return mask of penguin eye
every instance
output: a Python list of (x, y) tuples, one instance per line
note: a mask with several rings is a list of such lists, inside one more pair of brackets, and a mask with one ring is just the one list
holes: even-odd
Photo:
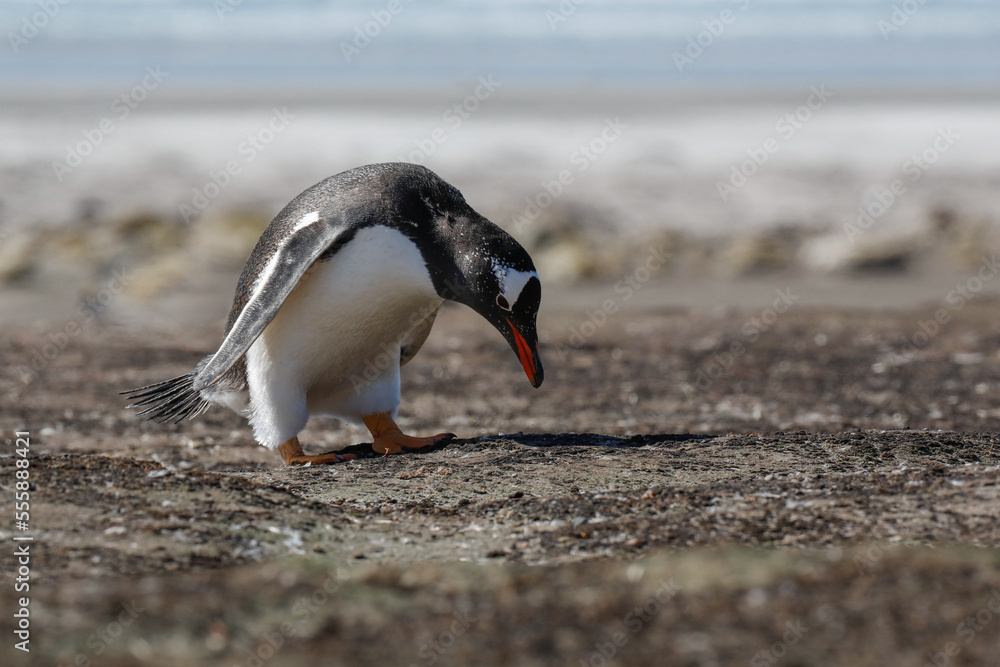
[(511, 307), (508, 302), (506, 298), (501, 294), (496, 297), (496, 302), (499, 307), (504, 310), (510, 311)]

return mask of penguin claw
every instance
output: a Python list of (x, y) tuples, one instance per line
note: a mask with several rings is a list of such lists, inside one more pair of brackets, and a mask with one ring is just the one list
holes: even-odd
[(399, 454), (411, 453), (419, 449), (449, 441), (441, 436), (423, 437), (417, 437), (407, 436), (400, 433), (392, 436), (385, 436), (376, 438), (372, 445), (374, 451), (382, 454), (386, 457)]
[(383, 434), (373, 440), (372, 448), (376, 452), (381, 453), (386, 457), (399, 454), (412, 453), (417, 450), (432, 446), (446, 443), (455, 438), (454, 434), (440, 434), (428, 437), (418, 437), (408, 436), (399, 432)]
[(296, 437), (284, 443), (279, 447), (279, 451), (286, 466), (297, 465), (314, 465), (339, 463), (353, 460), (358, 457), (354, 454), (343, 454), (336, 452), (331, 452), (315, 455), (305, 455), (302, 448)]

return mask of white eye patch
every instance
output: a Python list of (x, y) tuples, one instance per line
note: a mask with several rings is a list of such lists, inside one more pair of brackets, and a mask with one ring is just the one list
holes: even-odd
[(502, 268), (497, 274), (502, 294), (509, 304), (513, 308), (522, 291), (530, 279), (538, 277), (536, 272), (532, 271), (527, 272), (514, 270), (509, 268)]

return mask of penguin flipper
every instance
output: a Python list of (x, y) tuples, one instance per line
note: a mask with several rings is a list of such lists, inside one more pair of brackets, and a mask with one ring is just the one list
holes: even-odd
[(283, 303), (312, 264), (323, 255), (329, 256), (348, 241), (352, 228), (340, 214), (333, 219), (319, 217), (320, 213), (312, 213), (304, 217), (292, 227), (292, 231), (284, 238), (259, 275), (249, 298), (218, 350), (198, 373), (193, 383), (193, 389), (199, 391), (219, 381), (247, 351), (277, 314)]
[(428, 337), (437, 315), (439, 309), (435, 308), (425, 319), (415, 325), (410, 333), (409, 339), (405, 341), (401, 348), (401, 352), (400, 367), (411, 361), (419, 351)]

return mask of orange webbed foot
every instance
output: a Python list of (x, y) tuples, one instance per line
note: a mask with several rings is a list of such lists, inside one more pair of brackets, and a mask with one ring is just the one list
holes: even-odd
[(452, 440), (457, 436), (451, 433), (443, 433), (427, 437), (417, 437), (405, 435), (392, 419), (390, 413), (379, 413), (372, 415), (364, 416), (363, 420), (373, 436), (373, 450), (386, 456), (404, 453)]

